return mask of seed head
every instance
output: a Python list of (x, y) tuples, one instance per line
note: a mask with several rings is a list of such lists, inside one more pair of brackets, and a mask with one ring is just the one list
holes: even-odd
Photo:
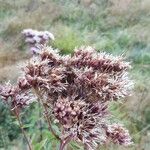
[(107, 136), (113, 143), (122, 145), (127, 146), (133, 144), (133, 141), (132, 143), (131, 138), (127, 129), (124, 128), (123, 125), (119, 124), (111, 124), (113, 125), (108, 125), (106, 131)]

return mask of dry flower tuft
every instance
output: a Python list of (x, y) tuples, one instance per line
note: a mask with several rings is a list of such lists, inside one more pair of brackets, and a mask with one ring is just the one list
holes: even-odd
[(39, 99), (38, 101), (42, 104), (51, 131), (55, 134), (51, 127), (51, 121), (56, 122), (60, 127), (61, 134), (58, 138), (62, 141), (59, 149), (62, 150), (67, 143), (71, 140), (75, 140), (84, 144), (86, 149), (95, 150), (99, 144), (101, 145), (106, 143), (108, 139), (114, 143), (126, 146), (132, 144), (128, 131), (122, 126), (118, 124), (111, 124), (110, 119), (111, 114), (108, 110), (109, 101), (119, 101), (126, 96), (130, 95), (133, 87), (133, 82), (129, 79), (128, 70), (131, 67), (129, 63), (124, 61), (124, 60), (121, 56), (115, 57), (109, 54), (98, 52), (91, 47), (82, 47), (78, 49), (75, 49), (73, 54), (65, 56), (60, 55), (58, 50), (54, 50), (50, 47), (45, 47), (40, 50), (36, 56), (34, 55), (23, 69), (23, 74), (18, 83), (17, 90), (8, 86), (1, 89), (1, 95), (5, 100), (9, 96), (17, 98), (14, 100), (18, 103), (19, 107), (21, 102), (28, 102), (29, 97), (26, 96), (27, 92), (35, 91), (35, 93)]
[(113, 143), (122, 145), (127, 146), (133, 144), (133, 142), (131, 142), (131, 138), (127, 129), (124, 128), (123, 125), (119, 124), (111, 124), (113, 125), (108, 125), (106, 131), (107, 136)]
[(24, 107), (29, 105), (31, 103), (35, 101), (36, 99), (34, 95), (33, 97), (33, 94), (28, 90), (24, 90), (20, 89), (18, 85), (14, 86), (16, 85), (10, 85), (12, 84), (8, 83), (5, 85), (0, 87), (0, 95), (5, 102), (10, 106), (12, 110), (15, 109), (19, 110), (18, 111)]

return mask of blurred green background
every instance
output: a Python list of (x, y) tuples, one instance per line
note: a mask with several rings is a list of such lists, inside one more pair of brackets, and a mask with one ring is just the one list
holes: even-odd
[[(135, 82), (134, 94), (128, 98), (124, 105), (112, 103), (110, 109), (116, 118), (121, 120), (129, 130), (133, 138), (134, 144), (132, 147), (127, 148), (111, 145), (100, 148), (103, 150), (121, 150), (125, 149), (130, 150), (150, 150), (150, 0), (0, 0), (0, 82), (3, 83), (9, 80), (15, 82), (20, 73), (18, 68), (24, 61), (30, 57), (27, 48), (21, 35), (21, 31), (26, 28), (31, 28), (39, 30), (47, 30), (53, 33), (56, 40), (50, 44), (56, 48), (60, 49), (62, 53), (71, 53), (74, 48), (83, 45), (89, 45), (94, 47), (98, 50), (113, 53), (114, 55), (123, 54), (132, 64), (131, 76)], [(34, 105), (22, 112), (22, 120), (25, 125), (25, 129), (30, 137), (35, 150), (55, 150), (59, 144), (47, 130), (40, 113), (40, 109), (38, 105)], [(27, 150), (26, 146), (17, 123), (5, 105), (0, 101), (0, 149), (17, 150)], [(73, 150), (81, 149), (83, 148), (75, 143), (71, 143), (68, 149)]]

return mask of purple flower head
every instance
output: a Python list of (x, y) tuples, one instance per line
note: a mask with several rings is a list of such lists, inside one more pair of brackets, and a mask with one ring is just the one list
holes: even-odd
[(113, 125), (108, 125), (106, 131), (107, 136), (113, 143), (122, 145), (127, 146), (133, 144), (133, 141), (132, 143), (131, 138), (127, 129), (124, 128), (123, 125), (119, 124), (111, 124)]
[(42, 47), (42, 46), (46, 45), (49, 41), (49, 40), (53, 40), (55, 39), (53, 34), (47, 31), (39, 31), (31, 29), (25, 29), (22, 31), (22, 35), (23, 34), (25, 38), (25, 42), (29, 44), (30, 48), (30, 50), (31, 50), (33, 54), (37, 54), (40, 50)]
[[(30, 92), (34, 91), (38, 97), (40, 104), (42, 104), (45, 110), (46, 118), (51, 119), (51, 121), (56, 122), (60, 129), (61, 134), (59, 138), (63, 141), (69, 140), (74, 140), (83, 144), (89, 150), (95, 150), (98, 146), (107, 143), (108, 140), (116, 144), (127, 146), (132, 144), (129, 133), (122, 125), (112, 123), (112, 115), (108, 108), (110, 101), (124, 101), (121, 99), (130, 95), (133, 87), (133, 83), (129, 76), (128, 71), (131, 67), (129, 63), (125, 61), (123, 57), (119, 56), (113, 56), (103, 52), (99, 52), (91, 47), (82, 47), (74, 50), (73, 54), (65, 56), (61, 55), (58, 50), (55, 50), (50, 47), (44, 47), (38, 51), (38, 55), (35, 55), (28, 61), (23, 69), (23, 75), (18, 81), (18, 85), (16, 86), (7, 85), (6, 87), (0, 87), (0, 95), (7, 101), (10, 97), (12, 106), (21, 108), (27, 105), (32, 101), (34, 97)], [(31, 30), (27, 30), (23, 32), (28, 38), (34, 40), (35, 43), (40, 41), (40, 39), (44, 33)], [(47, 36), (51, 36), (46, 32), (43, 40), (47, 40)]]
[(10, 106), (12, 110), (16, 108), (18, 109), (22, 109), (23, 107), (28, 106), (28, 105), (36, 100), (35, 96), (33, 96), (33, 95), (30, 91), (26, 90), (23, 90), (21, 89), (17, 86), (12, 85), (9, 83), (5, 84), (7, 85), (1, 86), (0, 91), (0, 95), (3, 100), (9, 105), (10, 105)]

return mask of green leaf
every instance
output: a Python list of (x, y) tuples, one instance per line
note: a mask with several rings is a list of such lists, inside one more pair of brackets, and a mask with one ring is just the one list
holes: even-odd
[(34, 146), (34, 149), (37, 150), (42, 150), (40, 149), (44, 148), (45, 145), (47, 141), (47, 139), (42, 140), (40, 143), (36, 143)]

